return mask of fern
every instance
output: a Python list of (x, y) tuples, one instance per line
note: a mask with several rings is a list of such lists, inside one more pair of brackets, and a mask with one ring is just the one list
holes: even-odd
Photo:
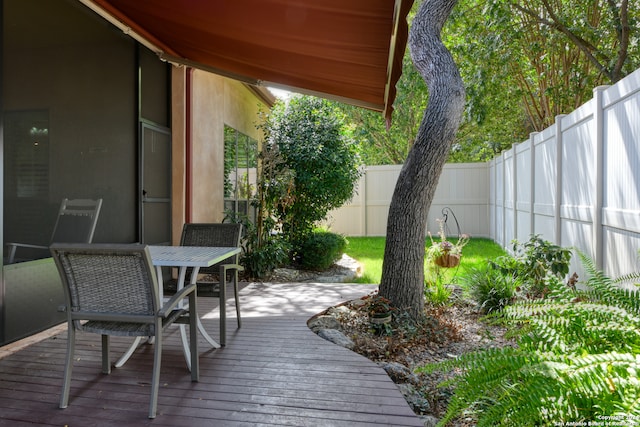
[(475, 415), (479, 426), (551, 426), (559, 423), (596, 421), (606, 419), (622, 422), (640, 420), (640, 310), (640, 291), (619, 289), (616, 284), (640, 279), (640, 274), (631, 274), (619, 279), (611, 279), (596, 269), (592, 261), (579, 254), (590, 276), (586, 283), (587, 290), (572, 289), (553, 277), (547, 279), (548, 298), (518, 302), (504, 308), (498, 317), (518, 331), (517, 347), (487, 350), (463, 355), (458, 358), (418, 368), (424, 372), (461, 370), (460, 374), (447, 383), (456, 389), (440, 426), (463, 414)]
[(619, 286), (640, 280), (640, 272), (636, 272), (624, 275), (616, 279), (612, 279), (596, 268), (594, 262), (581, 251), (577, 250), (576, 251), (589, 277), (585, 285), (590, 290), (585, 294), (592, 299), (604, 302), (624, 308), (640, 316), (640, 289), (633, 290), (620, 287)]

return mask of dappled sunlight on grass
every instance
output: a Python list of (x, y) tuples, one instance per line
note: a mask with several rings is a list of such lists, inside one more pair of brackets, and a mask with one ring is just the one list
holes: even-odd
[[(356, 283), (368, 283), (379, 284), (381, 277), (385, 243), (385, 237), (347, 237), (349, 243), (346, 250), (346, 254), (355, 259), (363, 265), (364, 275), (352, 282)], [(505, 254), (504, 250), (498, 245), (490, 239), (484, 238), (471, 238), (469, 242), (463, 249), (460, 266), (453, 269), (443, 269), (447, 272), (441, 271), (445, 276), (445, 280), (449, 280), (449, 283), (457, 283), (459, 278), (464, 275), (471, 269), (483, 266), (487, 259), (492, 259)], [(425, 244), (429, 245), (430, 241), (427, 239)], [(430, 270), (426, 265), (425, 269)]]

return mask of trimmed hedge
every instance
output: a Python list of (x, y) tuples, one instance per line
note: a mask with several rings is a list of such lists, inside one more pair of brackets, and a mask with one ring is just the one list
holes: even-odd
[(342, 257), (347, 245), (347, 240), (341, 235), (329, 232), (313, 232), (302, 244), (300, 248), (300, 263), (303, 268), (309, 270), (325, 270)]

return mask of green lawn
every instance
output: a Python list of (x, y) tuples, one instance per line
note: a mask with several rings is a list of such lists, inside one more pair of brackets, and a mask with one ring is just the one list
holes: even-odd
[[(360, 262), (363, 267), (364, 273), (362, 277), (354, 280), (355, 283), (379, 284), (381, 279), (382, 263), (384, 253), (385, 237), (346, 237), (349, 243), (346, 250), (346, 254)], [(460, 267), (451, 273), (458, 277), (462, 276), (468, 269), (482, 265), (488, 259), (492, 259), (505, 253), (501, 247), (489, 239), (483, 238), (471, 238), (468, 244), (463, 249)]]

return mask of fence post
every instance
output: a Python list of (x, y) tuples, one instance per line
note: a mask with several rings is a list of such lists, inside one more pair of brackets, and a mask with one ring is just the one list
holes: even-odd
[[(502, 246), (507, 248), (507, 241), (506, 243), (507, 233), (507, 220), (506, 222), (507, 214), (506, 216), (507, 210), (506, 187), (506, 178), (507, 180), (506, 171), (506, 157), (507, 151), (503, 151), (502, 154), (502, 202), (503, 200), (502, 207)], [(508, 178), (511, 179), (511, 177)]]
[(530, 220), (529, 229), (529, 235), (533, 235), (535, 232), (535, 195), (536, 187), (535, 183), (536, 167), (535, 136), (540, 132), (534, 132), (530, 134), (530, 166), (529, 164), (530, 170), (530, 185), (529, 192), (530, 190), (529, 203), (529, 222)]
[(562, 187), (562, 160), (563, 146), (562, 119), (567, 115), (563, 114), (556, 116), (554, 125), (555, 129), (556, 147), (556, 166), (554, 212), (554, 243), (559, 246), (561, 246), (561, 223)]
[(367, 176), (369, 172), (369, 168), (365, 168), (361, 178), (360, 185), (361, 183), (360, 190), (362, 193), (360, 198), (361, 200), (361, 210), (360, 214), (361, 224), (363, 224), (363, 236), (368, 237), (367, 208), (368, 204), (367, 183)]
[(594, 123), (595, 127), (594, 131), (596, 139), (595, 143), (596, 197), (594, 202), (593, 223), (593, 234), (594, 250), (596, 267), (602, 271), (603, 265), (603, 213), (604, 171), (604, 121), (603, 98), (603, 92), (609, 86), (598, 86), (593, 90), (594, 96)]

